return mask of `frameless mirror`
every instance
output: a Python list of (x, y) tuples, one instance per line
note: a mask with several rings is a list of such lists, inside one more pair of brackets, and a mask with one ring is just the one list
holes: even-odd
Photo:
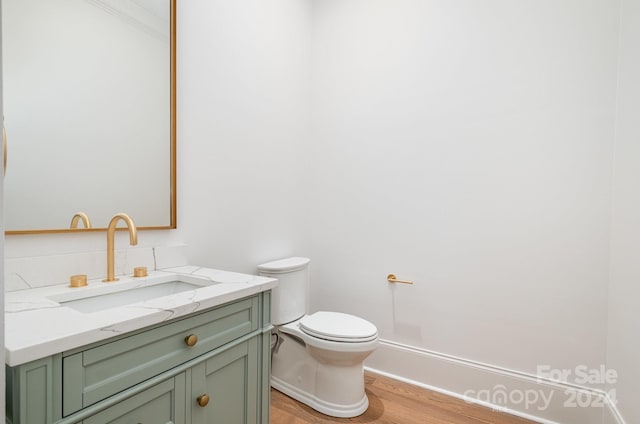
[(105, 228), (114, 214), (123, 211), (132, 217), (139, 228), (176, 228), (175, 169), (175, 0), (2, 0), (4, 120), (8, 138), (8, 164), (4, 182), (5, 204), (5, 227), (8, 234), (74, 231), (69, 229), (74, 215), (82, 211), (89, 217), (94, 230)]

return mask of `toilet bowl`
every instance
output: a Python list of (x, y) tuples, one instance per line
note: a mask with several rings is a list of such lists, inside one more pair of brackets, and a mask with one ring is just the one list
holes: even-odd
[(280, 279), (279, 285), (272, 291), (272, 322), (275, 327), (273, 333), (275, 344), (272, 350), (272, 362), (271, 383), (272, 387), (326, 415), (344, 418), (358, 416), (368, 409), (368, 400), (364, 388), (363, 361), (376, 349), (378, 342), (377, 329), (373, 324), (361, 318), (343, 313), (322, 311), (306, 315), (306, 303), (309, 259), (296, 257), (267, 263), (258, 267), (260, 274)]

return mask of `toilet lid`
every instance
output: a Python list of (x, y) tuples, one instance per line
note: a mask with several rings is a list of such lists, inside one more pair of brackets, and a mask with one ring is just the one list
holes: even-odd
[(328, 340), (350, 342), (360, 342), (372, 340), (377, 337), (377, 328), (371, 323), (361, 318), (343, 313), (320, 311), (302, 318), (299, 323), (300, 329), (306, 333), (312, 336)]

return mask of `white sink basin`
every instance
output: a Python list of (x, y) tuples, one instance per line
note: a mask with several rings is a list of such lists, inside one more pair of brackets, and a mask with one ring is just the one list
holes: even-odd
[(58, 303), (62, 306), (71, 308), (83, 313), (91, 313), (122, 306), (130, 305), (205, 287), (216, 283), (208, 279), (176, 274), (135, 280), (123, 282), (103, 283), (75, 289), (71, 292), (52, 296), (48, 298)]

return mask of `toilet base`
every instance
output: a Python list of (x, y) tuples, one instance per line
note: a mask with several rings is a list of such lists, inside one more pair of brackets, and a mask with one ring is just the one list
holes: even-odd
[[(299, 331), (295, 325), (279, 327), (278, 340), (272, 351), (271, 387), (301, 402), (326, 415), (342, 418), (349, 418), (363, 414), (367, 409), (369, 404), (364, 385), (363, 361), (373, 352), (377, 344), (377, 339), (365, 343), (351, 344), (343, 343), (339, 344), (312, 338)], [(285, 333), (285, 331), (295, 332), (296, 334)]]
[(349, 418), (358, 416), (364, 413), (368, 408), (369, 402), (365, 393), (361, 400), (355, 403), (347, 405), (331, 403), (321, 399), (276, 377), (271, 376), (271, 387), (296, 400), (309, 406), (319, 412), (326, 415), (341, 418)]

